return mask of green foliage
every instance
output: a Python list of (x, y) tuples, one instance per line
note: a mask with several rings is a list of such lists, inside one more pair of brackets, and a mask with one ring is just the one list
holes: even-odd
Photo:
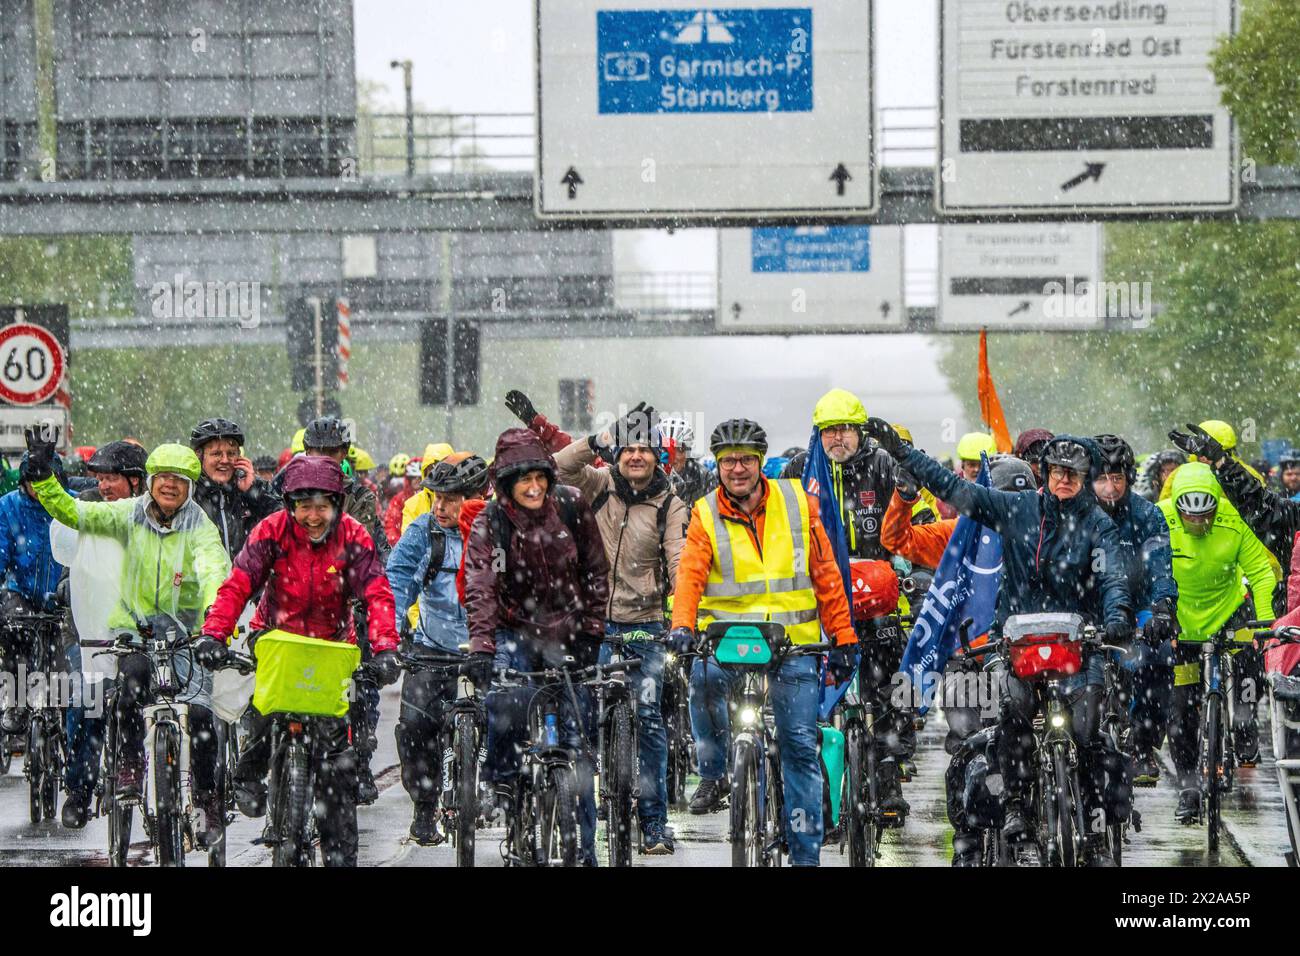
[(1223, 94), (1223, 102), (1241, 125), (1248, 156), (1262, 163), (1291, 165), (1300, 157), (1300, 4), (1295, 0), (1252, 0), (1246, 7), (1241, 28), (1237, 36), (1221, 41), (1213, 54), (1212, 67)]
[(0, 238), (0, 302), (7, 304), (67, 303), (71, 318), (130, 315), (133, 311), (132, 264), (131, 242), (128, 237), (63, 236), (55, 238)]

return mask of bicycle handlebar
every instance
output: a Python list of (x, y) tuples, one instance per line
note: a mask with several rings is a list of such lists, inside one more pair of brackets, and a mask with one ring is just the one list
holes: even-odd
[(1276, 640), (1282, 644), (1300, 644), (1300, 627), (1292, 626), (1284, 626), (1280, 628), (1270, 628), (1255, 630), (1254, 636), (1257, 641), (1261, 639), (1268, 640)]

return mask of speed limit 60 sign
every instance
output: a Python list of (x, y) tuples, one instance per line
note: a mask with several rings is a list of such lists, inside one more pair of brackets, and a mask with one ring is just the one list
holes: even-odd
[(42, 403), (53, 396), (63, 381), (66, 360), (62, 346), (51, 332), (42, 326), (20, 322), (0, 329), (0, 399), (16, 405), (33, 405)]

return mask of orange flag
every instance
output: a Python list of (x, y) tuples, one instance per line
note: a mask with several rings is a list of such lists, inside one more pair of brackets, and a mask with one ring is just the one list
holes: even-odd
[(981, 329), (979, 345), (978, 393), (983, 422), (992, 430), (998, 452), (1011, 453), (1014, 447), (1009, 433), (1002, 407), (991, 376), (988, 362), (986, 329)]

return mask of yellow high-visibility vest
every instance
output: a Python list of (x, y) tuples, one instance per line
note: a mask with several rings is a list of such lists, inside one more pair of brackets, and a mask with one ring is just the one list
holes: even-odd
[(715, 619), (772, 621), (784, 625), (792, 644), (816, 644), (821, 634), (816, 598), (808, 562), (812, 544), (808, 501), (802, 489), (794, 481), (766, 479), (768, 488), (761, 554), (755, 547), (748, 530), (739, 523), (722, 519), (717, 500), (719, 488), (695, 503), (696, 516), (709, 535), (713, 551), (713, 561), (699, 607), (700, 628), (704, 628)]

